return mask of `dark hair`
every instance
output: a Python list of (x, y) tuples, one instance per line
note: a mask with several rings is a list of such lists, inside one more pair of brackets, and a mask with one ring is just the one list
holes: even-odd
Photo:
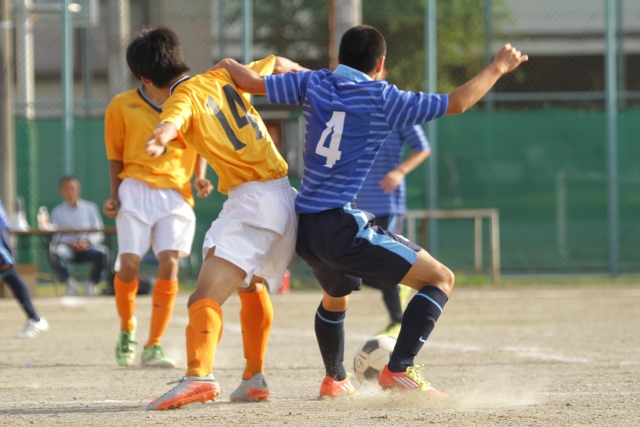
[(365, 25), (359, 25), (351, 28), (344, 33), (341, 40), (339, 50), (339, 60), (341, 64), (348, 66), (364, 73), (368, 73), (374, 70), (377, 63), (380, 58), (386, 55), (386, 43), (384, 38), (380, 32), (373, 27)]
[(177, 77), (190, 70), (185, 63), (179, 38), (172, 30), (163, 27), (142, 30), (132, 41), (127, 48), (126, 59), (130, 70), (137, 79), (144, 77), (148, 79), (158, 88), (166, 88)]
[(79, 181), (77, 177), (73, 175), (64, 175), (59, 181), (59, 187), (60, 189), (65, 182), (73, 180), (79, 183)]

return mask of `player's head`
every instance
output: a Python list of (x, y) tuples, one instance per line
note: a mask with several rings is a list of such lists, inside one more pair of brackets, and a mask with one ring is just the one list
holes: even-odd
[(74, 206), (79, 198), (80, 197), (81, 189), (79, 181), (75, 176), (71, 175), (67, 175), (62, 177), (59, 182), (59, 191), (60, 193), (68, 204)]
[(189, 67), (185, 64), (180, 41), (176, 33), (166, 27), (158, 27), (141, 31), (128, 46), (126, 56), (128, 66), (135, 77), (142, 80), (146, 79), (158, 88), (167, 88), (176, 79), (188, 71)]
[(342, 37), (339, 49), (339, 63), (367, 74), (382, 70), (376, 70), (383, 64), (386, 53), (386, 43), (384, 38), (378, 30), (370, 26), (363, 25), (353, 27), (346, 31)]

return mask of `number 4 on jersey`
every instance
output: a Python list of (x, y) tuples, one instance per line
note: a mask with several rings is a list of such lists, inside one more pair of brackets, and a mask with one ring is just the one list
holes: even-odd
[[(337, 161), (341, 159), (341, 152), (339, 148), (343, 131), (345, 118), (345, 112), (334, 111), (330, 120), (326, 123), (327, 127), (323, 132), (317, 145), (315, 153), (327, 158), (325, 166), (331, 169)], [(324, 145), (331, 132), (333, 132), (328, 147)]]

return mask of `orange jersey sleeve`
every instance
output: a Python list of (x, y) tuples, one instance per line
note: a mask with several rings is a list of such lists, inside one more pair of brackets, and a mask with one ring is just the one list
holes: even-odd
[(123, 161), (124, 141), (124, 137), (122, 116), (119, 110), (119, 105), (113, 102), (108, 105), (105, 114), (105, 141), (107, 156), (108, 160)]
[(253, 106), (238, 91), (226, 70), (221, 69), (196, 76), (179, 84), (165, 104), (161, 115), (162, 121), (173, 123), (179, 130), (178, 143), (183, 146), (187, 145), (193, 147), (211, 166), (219, 177), (218, 190), (225, 195), (229, 189), (246, 182), (271, 180), (284, 177), (287, 173), (287, 165), (275, 146), (260, 116)]

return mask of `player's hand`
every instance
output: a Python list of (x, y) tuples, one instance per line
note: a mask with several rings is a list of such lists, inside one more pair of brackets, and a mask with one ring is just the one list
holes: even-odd
[(166, 145), (178, 136), (177, 128), (174, 124), (166, 122), (161, 122), (156, 128), (152, 136), (147, 140), (146, 147), (146, 151), (150, 157), (157, 157), (163, 154), (166, 150)]
[(70, 248), (76, 253), (83, 252), (89, 249), (90, 246), (88, 241), (81, 241), (77, 241), (70, 243), (69, 244)]
[(226, 68), (226, 64), (227, 65), (231, 62), (237, 62), (232, 59), (228, 58), (225, 58), (220, 61), (208, 70), (209, 71), (213, 71), (217, 70), (221, 68)]
[(118, 199), (113, 197), (108, 199), (103, 203), (103, 208), (102, 210), (105, 215), (106, 216), (110, 218), (115, 218), (120, 207), (120, 203)]
[(528, 55), (522, 55), (522, 53), (511, 45), (512, 44), (506, 43), (497, 54), (494, 60), (494, 64), (498, 67), (502, 74), (506, 74), (512, 71), (516, 68), (522, 63), (528, 61)]
[(396, 190), (404, 178), (406, 176), (402, 172), (397, 170), (393, 170), (386, 174), (384, 178), (379, 183), (385, 194), (386, 193), (390, 193), (396, 191)]
[(284, 57), (276, 56), (276, 59), (273, 72), (273, 75), (281, 74), (289, 72), (308, 71), (308, 69), (299, 65), (299, 64), (289, 59)]
[(194, 188), (197, 190), (197, 196), (203, 198), (209, 196), (213, 190), (213, 186), (211, 182), (207, 179), (203, 178), (196, 178), (193, 183)]

